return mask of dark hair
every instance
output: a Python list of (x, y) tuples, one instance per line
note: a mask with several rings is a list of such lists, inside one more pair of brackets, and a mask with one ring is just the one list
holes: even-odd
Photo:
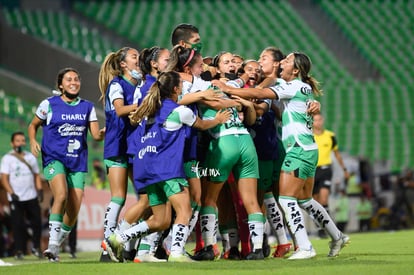
[(214, 56), (212, 60), (211, 66), (213, 66), (217, 68), (218, 66), (218, 64), (221, 58), (224, 54), (228, 53), (230, 52), (225, 51), (221, 51), (221, 52)]
[(233, 54), (233, 57), (238, 58), (239, 58), (243, 61), (242, 62), (244, 61), (244, 57), (240, 56), (242, 55), (237, 54)]
[(150, 118), (154, 116), (161, 106), (161, 101), (167, 98), (171, 98), (175, 87), (179, 87), (181, 79), (179, 73), (172, 71), (169, 71), (160, 73), (156, 81), (151, 87), (140, 106), (129, 116), (131, 124), (135, 125), (139, 123), (146, 117)]
[(286, 58), (287, 57), (283, 54), (281, 50), (275, 47), (268, 47), (263, 50), (263, 51), (267, 51), (272, 53), (272, 56), (274, 61), (280, 61)]
[[(279, 62), (287, 57), (282, 53), (282, 51), (281, 50), (275, 47), (268, 47), (263, 50), (263, 51), (270, 52), (273, 58), (273, 61), (277, 61)], [(278, 78), (279, 76), (280, 78), (280, 74), (282, 70), (279, 65), (278, 71), (276, 73)]]
[(314, 94), (318, 96), (322, 95), (322, 91), (319, 88), (319, 82), (315, 79), (309, 75), (310, 70), (312, 64), (310, 59), (306, 54), (299, 52), (293, 52), (294, 58), (294, 67), (299, 70), (298, 76), (300, 80), (310, 85), (312, 89)]
[(174, 87), (178, 87), (180, 85), (181, 79), (180, 75), (176, 72), (170, 71), (168, 72), (164, 72), (159, 75), (157, 80), (156, 83), (158, 86), (160, 93), (160, 95), (161, 99), (170, 98), (174, 90)]
[(176, 45), (172, 50), (171, 52), (169, 61), (165, 71), (171, 71), (184, 72), (184, 67), (187, 66), (191, 67), (192, 66), (196, 63), (197, 59), (196, 57), (199, 56), (201, 57), (201, 54), (193, 49), (186, 48), (182, 46), (178, 45)]
[(57, 90), (62, 92), (62, 88), (61, 90), (60, 86), (62, 83), (64, 75), (69, 72), (74, 72), (78, 75), (79, 81), (80, 79), (80, 75), (78, 71), (76, 69), (68, 67), (60, 70), (57, 75), (56, 82), (56, 88)]
[(161, 51), (167, 50), (165, 48), (157, 47), (159, 46), (155, 46), (150, 48), (146, 48), (142, 50), (139, 56), (139, 67), (143, 75), (143, 76), (145, 80), (145, 75), (150, 74), (152, 70), (151, 61), (158, 61)]
[(21, 136), (19, 135), (24, 136), (26, 135), (21, 131), (17, 131), (17, 132), (12, 133), (11, 138), (11, 142), (13, 142), (15, 137), (17, 136)]
[[(249, 63), (254, 63), (259, 64), (259, 61), (252, 59), (246, 59), (248, 60), (243, 60), (243, 62), (240, 68), (238, 69), (237, 74), (239, 76), (240, 76), (245, 73), (245, 66)], [(260, 77), (262, 76), (259, 73)]]
[(258, 63), (260, 62), (254, 59), (246, 59), (248, 60), (244, 60), (242, 64), (242, 68), (244, 68), (247, 64), (252, 62), (257, 63)]
[(185, 23), (183, 23), (178, 25), (177, 25), (173, 31), (171, 37), (171, 42), (174, 47), (176, 45), (182, 40), (186, 42), (190, 39), (193, 33), (199, 33), (199, 32), (198, 28), (193, 25)]

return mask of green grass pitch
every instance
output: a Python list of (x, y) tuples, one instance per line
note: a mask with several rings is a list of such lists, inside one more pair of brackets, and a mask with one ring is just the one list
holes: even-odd
[[(353, 275), (362, 274), (414, 274), (414, 230), (405, 231), (369, 233), (359, 234), (350, 234), (351, 243), (342, 250), (339, 257), (332, 259), (326, 257), (328, 250), (328, 239), (315, 239), (311, 240), (317, 252), (317, 257), (309, 260), (290, 261), (283, 259), (268, 258), (260, 261), (235, 261), (221, 260), (210, 262), (180, 263), (98, 263), (100, 252), (80, 252), (77, 259), (70, 259), (68, 254), (64, 253), (60, 255), (61, 261), (57, 263), (50, 263), (44, 259), (37, 259), (33, 256), (26, 256), (24, 260), (18, 261), (11, 257), (1, 259), (5, 262), (15, 264), (11, 266), (0, 266), (0, 274), (49, 274), (58, 275), (69, 274), (73, 275), (80, 274), (137, 274), (141, 275), (146, 274), (154, 275), (159, 274), (193, 274), (238, 274), (254, 274), (258, 275), (267, 274), (335, 274), (349, 274)], [(194, 247), (194, 243), (188, 243), (188, 251)]]

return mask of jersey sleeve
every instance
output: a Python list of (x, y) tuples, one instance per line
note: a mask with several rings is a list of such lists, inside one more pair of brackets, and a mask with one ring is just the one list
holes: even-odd
[(182, 96), (186, 95), (187, 94), (191, 93), (192, 86), (193, 86), (191, 82), (185, 81), (183, 81)]
[(120, 84), (115, 82), (113, 83), (112, 83), (109, 89), (108, 95), (109, 101), (111, 104), (112, 105), (114, 100), (119, 99), (124, 99), (124, 92)]
[(46, 120), (47, 119), (47, 115), (49, 110), (49, 105), (50, 105), (48, 100), (46, 99), (39, 104), (39, 105), (35, 113), (38, 118), (42, 120)]
[(296, 93), (296, 90), (294, 89), (288, 89), (287, 85), (293, 85), (291, 84), (286, 83), (282, 83), (271, 87), (269, 88), (278, 96), (276, 97), (280, 100), (293, 98)]
[(93, 106), (89, 115), (89, 117), (88, 121), (91, 122), (99, 120), (97, 118), (97, 116), (96, 111), (94, 106)]
[(334, 151), (338, 150), (338, 145), (336, 137), (333, 133), (331, 137), (332, 141), (332, 150)]
[(192, 86), (190, 90), (190, 92), (201, 91), (203, 91), (209, 89), (211, 85), (211, 81), (206, 81), (199, 77), (193, 77), (193, 81)]
[[(182, 124), (187, 125), (191, 127), (195, 122), (196, 120), (196, 116), (193, 111), (189, 108), (185, 106), (181, 106), (176, 109), (179, 112), (180, 122), (181, 120)], [(183, 108), (180, 108), (181, 107)]]

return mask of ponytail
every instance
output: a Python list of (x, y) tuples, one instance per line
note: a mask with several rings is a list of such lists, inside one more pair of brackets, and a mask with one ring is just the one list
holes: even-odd
[(101, 94), (100, 100), (105, 101), (105, 94), (109, 84), (115, 76), (118, 76), (122, 74), (122, 70), (120, 66), (120, 62), (125, 60), (127, 53), (131, 48), (127, 47), (124, 47), (116, 52), (112, 52), (107, 55), (104, 60), (100, 68), (98, 80), (98, 84)]
[(154, 116), (156, 112), (160, 107), (161, 106), (160, 85), (160, 84), (158, 80), (153, 83), (144, 99), (137, 109), (132, 113), (131, 113), (129, 117), (132, 125), (138, 125), (145, 117), (149, 118)]
[(319, 88), (320, 84), (317, 80), (309, 75), (309, 74), (311, 67), (311, 61), (309, 57), (303, 53), (297, 52), (293, 52), (294, 58), (294, 65), (299, 71), (298, 77), (302, 80), (301, 81), (310, 85), (313, 91), (313, 92), (316, 96), (320, 96), (323, 94), (321, 89)]
[(320, 83), (314, 78), (310, 76), (306, 75), (305, 77), (302, 77), (302, 81), (310, 85), (315, 96), (321, 96), (323, 95), (323, 91), (320, 88)]

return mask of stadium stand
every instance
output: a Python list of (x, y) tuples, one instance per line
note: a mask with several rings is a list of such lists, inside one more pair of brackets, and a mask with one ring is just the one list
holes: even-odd
[(9, 24), (23, 32), (49, 41), (53, 45), (65, 48), (99, 63), (107, 51), (118, 47), (99, 37), (94, 30), (83, 27), (72, 15), (80, 15), (121, 35), (143, 48), (155, 45), (170, 48), (170, 34), (174, 25), (184, 22), (191, 23), (199, 27), (203, 42), (203, 55), (213, 55), (222, 50), (232, 51), (248, 58), (257, 58), (263, 48), (271, 45), (279, 47), (285, 52), (297, 50), (307, 52), (311, 57), (314, 65), (313, 74), (322, 84), (325, 95), (320, 98), (323, 113), (327, 116), (327, 127), (337, 133), (341, 149), (353, 155), (367, 156), (372, 160), (390, 159), (394, 169), (414, 165), (414, 133), (413, 110), (414, 96), (410, 88), (414, 86), (413, 74), (414, 50), (414, 2), (402, 0), (387, 1), (375, 0), (317, 0), (312, 2), (322, 9), (351, 43), (379, 72), (378, 78), (359, 81), (336, 59), (334, 54), (321, 40), (295, 8), (294, 1), (278, 0), (249, 1), (245, 0), (209, 1), (160, 0), (124, 1), (72, 1), (72, 11), (29, 11), (16, 8), (3, 8), (4, 17)]
[(107, 53), (119, 47), (107, 39), (103, 39), (96, 29), (89, 29), (82, 25), (82, 23), (71, 17), (66, 13), (62, 11), (22, 10), (17, 8), (11, 9), (4, 8), (3, 13), (7, 23), (14, 27), (19, 29), (23, 33), (35, 36), (48, 41), (52, 45), (62, 47), (80, 55), (88, 62), (93, 61), (98, 63), (102, 62)]

